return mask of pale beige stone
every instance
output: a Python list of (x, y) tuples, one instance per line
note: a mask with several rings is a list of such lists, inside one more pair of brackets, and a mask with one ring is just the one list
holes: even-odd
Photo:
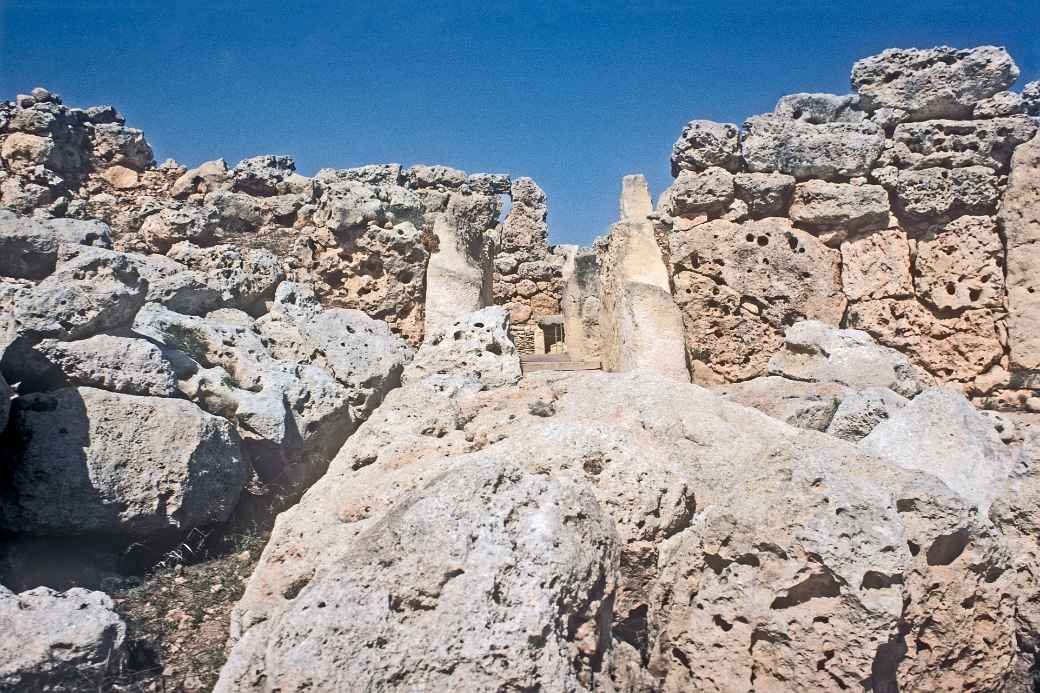
[[(600, 285), (601, 314), (600, 319), (604, 369), (611, 371), (649, 369), (677, 380), (688, 382), (682, 321), (680, 312), (672, 299), (668, 272), (651, 223), (645, 221), (623, 221), (613, 226), (600, 259), (602, 270)], [(649, 192), (641, 175), (623, 183), (622, 209), (631, 216), (651, 208)]]
[(123, 166), (115, 165), (106, 169), (101, 173), (101, 177), (107, 181), (113, 187), (119, 189), (131, 189), (137, 187), (139, 183), (139, 174), (132, 169)]
[(1018, 147), (1012, 160), (1007, 189), (1001, 205), (1000, 216), (1006, 240), (1007, 266), (1008, 321), (1009, 343), (1012, 367), (1016, 369), (1040, 369), (1040, 136), (1029, 142)]
[(49, 160), (54, 148), (54, 141), (49, 138), (27, 133), (18, 132), (8, 135), (0, 148), (0, 154), (9, 169), (18, 173), (29, 173), (35, 166), (44, 164)]
[(841, 244), (843, 291), (850, 301), (856, 301), (880, 298), (900, 298), (912, 296), (913, 289), (910, 271), (910, 247), (905, 233), (899, 229), (888, 229), (855, 237)]
[(920, 299), (938, 310), (958, 311), (970, 308), (1002, 307), (1004, 288), (1002, 264), (1004, 251), (993, 218), (965, 216), (955, 220), (933, 234), (918, 241), (914, 268), (917, 294)]
[(1003, 346), (1000, 339), (998, 321), (1003, 317), (1003, 313), (990, 309), (965, 310), (958, 317), (938, 318), (914, 299), (885, 299), (858, 302), (848, 309), (847, 326), (868, 332), (881, 343), (901, 351), (941, 380), (969, 382), (999, 361), (1003, 354)]

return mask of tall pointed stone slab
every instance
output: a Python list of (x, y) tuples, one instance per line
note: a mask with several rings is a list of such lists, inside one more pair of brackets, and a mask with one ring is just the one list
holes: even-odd
[(620, 204), (621, 221), (613, 226), (605, 241), (600, 241), (600, 324), (604, 369), (609, 371), (652, 370), (679, 381), (689, 382), (685, 353), (682, 315), (672, 299), (667, 269), (648, 217), (652, 210), (652, 204), (646, 180), (641, 174), (624, 177)]

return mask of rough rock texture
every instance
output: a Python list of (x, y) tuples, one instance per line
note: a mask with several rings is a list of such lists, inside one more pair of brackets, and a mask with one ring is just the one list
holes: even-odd
[(982, 46), (968, 50), (940, 47), (929, 49), (888, 49), (880, 54), (858, 61), (852, 68), (852, 83), (859, 95), (862, 108), (872, 112), (882, 107), (904, 110), (910, 120), (925, 120), (937, 118), (970, 118), (975, 103), (1007, 89), (1019, 76), (1019, 69), (1004, 49), (992, 46)]
[(35, 220), (19, 216), (9, 211), (0, 209), (0, 276), (36, 280), (41, 279), (53, 272), (57, 263), (58, 247), (61, 243), (90, 245), (111, 248), (109, 228), (100, 222), (68, 219)]
[(887, 228), (890, 214), (888, 193), (881, 187), (873, 185), (853, 185), (820, 181), (812, 181), (796, 185), (789, 215), (795, 225), (818, 234), (826, 233), (828, 238), (839, 242), (851, 234)]
[(672, 149), (672, 176), (678, 176), (681, 170), (701, 171), (710, 167), (720, 167), (732, 172), (738, 172), (742, 166), (740, 154), (739, 131), (737, 125), (703, 120), (694, 120), (687, 124)]
[(96, 532), (127, 535), (136, 537), (226, 520), (249, 474), (232, 424), (206, 413), (185, 400), (135, 397), (82, 387), (20, 396), (14, 402), (8, 434), (13, 455), (4, 468), (4, 491), (0, 499), (0, 524), (7, 531), (41, 534), (71, 535)]
[(57, 592), (44, 586), (16, 594), (0, 586), (0, 620), (5, 626), (0, 632), (0, 691), (69, 691), (102, 686), (109, 673), (118, 671), (126, 656), (126, 626), (113, 609), (113, 601), (104, 593), (78, 588)]
[(511, 191), (512, 206), (507, 217), (498, 230), (495, 244), (493, 298), (495, 304), (505, 306), (511, 313), (512, 335), (520, 351), (526, 353), (545, 353), (544, 337), (539, 327), (539, 320), (560, 314), (559, 296), (561, 292), (563, 256), (551, 253), (548, 244), (548, 209), (545, 192), (531, 178), (519, 178), (512, 182)]
[(803, 321), (787, 329), (784, 334), (784, 348), (769, 358), (769, 372), (792, 379), (813, 382), (834, 382), (856, 389), (883, 387), (906, 397), (912, 397), (921, 391), (928, 382), (927, 377), (917, 371), (906, 357), (892, 349), (880, 347), (865, 333), (855, 330), (835, 330), (818, 321)]
[(884, 143), (884, 131), (874, 123), (866, 120), (856, 123), (833, 122), (814, 124), (775, 115), (763, 115), (750, 118), (744, 124), (745, 134), (742, 140), (742, 154), (748, 169), (754, 172), (777, 172), (794, 176), (799, 179), (817, 178), (828, 180), (866, 175), (880, 154)]
[(805, 318), (839, 323), (846, 304), (841, 289), (839, 252), (823, 245), (816, 237), (790, 226), (785, 220), (772, 218), (738, 224), (718, 219), (683, 231), (673, 230), (668, 239), (676, 302), (683, 311), (687, 349), (693, 360), (705, 364), (706, 368), (728, 380), (744, 379), (763, 373), (769, 354), (779, 346), (784, 327)]
[(1003, 199), (1000, 211), (1000, 218), (1006, 243), (1006, 257), (1009, 355), (1013, 369), (1040, 370), (1040, 136), (1017, 149), (1012, 163), (1007, 192)]
[(913, 282), (911, 274), (910, 246), (905, 232), (899, 229), (888, 229), (852, 238), (841, 243), (842, 271), (841, 275), (843, 291), (851, 302), (877, 298), (902, 298), (913, 296)]
[[(972, 49), (892, 49), (857, 62), (851, 78), (856, 95), (795, 93), (781, 98), (771, 113), (748, 118), (738, 138), (743, 162), (719, 167), (714, 158), (720, 150), (719, 126), (693, 120), (672, 152), (675, 181), (664, 193), (654, 214), (655, 235), (666, 252), (675, 302), (683, 309), (688, 357), (697, 383), (739, 381), (764, 375), (767, 355), (780, 346), (780, 330), (801, 318), (815, 318), (834, 326), (864, 330), (880, 343), (899, 350), (940, 381), (953, 383), (987, 407), (1040, 410), (1040, 347), (1029, 340), (1040, 305), (1032, 302), (1040, 242), (1035, 242), (1036, 160), (1038, 124), (1028, 114), (1036, 90), (1031, 83), (1019, 94), (1010, 90), (1019, 70), (1003, 48), (984, 46)], [(806, 241), (791, 239), (792, 249), (809, 253), (801, 258), (777, 257), (767, 235), (747, 227), (752, 221), (779, 230), (791, 225), (841, 253), (840, 261)], [(765, 257), (757, 257), (749, 244), (766, 241)]]
[[(446, 388), (435, 378), (420, 379), (391, 394), (387, 403), (345, 446), (326, 475), (297, 508), (282, 516), (236, 611), (233, 646), (216, 691), (352, 687), (380, 689), (438, 685), (447, 670), (457, 674), (450, 685), (480, 689), (493, 680), (517, 687), (570, 690), (782, 690), (793, 682), (816, 689), (929, 690), (965, 686), (998, 691), (1015, 666), (1015, 609), (1007, 549), (999, 533), (967, 503), (931, 475), (902, 468), (828, 436), (795, 429), (690, 385), (635, 370), (624, 374), (548, 374), (527, 377), (516, 387), (485, 390)], [(543, 557), (523, 553), (550, 530), (560, 545)], [(473, 662), (506, 662), (493, 679)], [(545, 565), (553, 565), (557, 580), (535, 583)], [(520, 555), (523, 571), (499, 567)], [(551, 416), (534, 414), (538, 402), (551, 404)], [(532, 613), (538, 613), (536, 637), (529, 634)], [(490, 520), (474, 527), (474, 513)]]
[(348, 308), (323, 310), (309, 287), (286, 282), (279, 286), (271, 311), (257, 320), (240, 311), (224, 309), (202, 318), (180, 314), (150, 303), (138, 315), (133, 329), (165, 347), (164, 354), (175, 367), (178, 389), (205, 410), (234, 421), (253, 465), (267, 481), (305, 483), (318, 475), (347, 436), (376, 408), (387, 391), (398, 385), (404, 364), (411, 358), (411, 350), (383, 324)]

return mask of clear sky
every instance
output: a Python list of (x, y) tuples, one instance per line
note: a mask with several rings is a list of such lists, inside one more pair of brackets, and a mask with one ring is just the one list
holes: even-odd
[(1040, 77), (1040, 1), (891, 0), (759, 2), (508, 3), (372, 2), (211, 1), (177, 2), (0, 0), (0, 93), (6, 99), (40, 84), (60, 93), (69, 105), (113, 104), (147, 135), (159, 160), (171, 157), (188, 166), (221, 156), (232, 164), (248, 156), (270, 153), (294, 155), (301, 173), (378, 162), (443, 163), (470, 171), (506, 172), (534, 177), (550, 195), (551, 241), (589, 243), (615, 220), (621, 175), (646, 173), (656, 197), (669, 183), (669, 148), (689, 119), (700, 118), (739, 123), (749, 115), (770, 110), (779, 96), (796, 91), (848, 92), (851, 63), (887, 47), (1004, 44), (1022, 69), (1020, 84)]

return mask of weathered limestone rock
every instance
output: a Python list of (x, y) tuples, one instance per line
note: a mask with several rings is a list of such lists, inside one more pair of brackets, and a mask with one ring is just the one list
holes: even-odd
[(875, 185), (855, 185), (817, 181), (810, 181), (796, 185), (789, 215), (794, 224), (825, 236), (831, 245), (838, 244), (851, 234), (887, 228), (890, 213), (888, 194), (883, 187)]
[(734, 173), (741, 171), (742, 165), (738, 126), (728, 123), (720, 123), (704, 120), (693, 120), (685, 126), (679, 138), (672, 147), (672, 176), (677, 177), (682, 170), (695, 171), (702, 171), (711, 167), (720, 167)]
[(782, 216), (789, 204), (795, 187), (795, 178), (784, 174), (772, 173), (740, 173), (733, 177), (736, 198), (746, 203), (750, 218), (760, 218), (776, 216)]
[(1019, 76), (1019, 70), (1004, 48), (984, 46), (966, 50), (959, 50), (943, 46), (930, 49), (889, 49), (855, 63), (852, 70), (852, 83), (859, 95), (862, 108), (871, 112), (883, 107), (905, 110), (910, 120), (918, 121), (940, 118), (964, 119), (970, 117), (975, 103), (1008, 89)]
[(13, 313), (15, 331), (19, 335), (38, 338), (50, 337), (65, 340), (81, 339), (130, 324), (145, 300), (147, 285), (131, 262), (122, 254), (86, 246), (63, 246), (66, 255), (53, 273), (33, 287), (21, 290), (15, 299)]
[[(1006, 486), (991, 507), (989, 516), (1007, 540), (1012, 560), (1017, 601), (1016, 620), (1017, 624), (1016, 637), (1020, 647), (1016, 669), (1019, 689), (1026, 690), (1033, 685), (1033, 665), (1037, 652), (1037, 634), (1040, 630), (1040, 593), (1036, 587), (1040, 582), (1040, 460), (1040, 430), (1034, 426), (1027, 426), (1021, 445), (1014, 452), (1015, 460)], [(1014, 677), (1008, 689), (1015, 683)]]
[(825, 180), (863, 176), (867, 174), (882, 151), (885, 135), (878, 125), (866, 120), (856, 123), (834, 122), (816, 125), (770, 114), (749, 118), (745, 123), (745, 133), (742, 140), (742, 153), (748, 169), (753, 172), (777, 172), (792, 175), (799, 179), (819, 178)]
[(255, 313), (262, 312), (264, 302), (272, 299), (277, 285), (284, 277), (280, 264), (273, 254), (263, 249), (243, 250), (231, 245), (219, 245), (206, 248), (200, 248), (188, 242), (180, 242), (170, 249), (168, 256), (187, 267), (205, 274), (209, 285), (220, 292), (221, 298), (227, 305)]
[(109, 335), (97, 335), (87, 339), (70, 342), (46, 339), (32, 347), (32, 356), (20, 365), (22, 369), (4, 368), (21, 383), (20, 392), (25, 393), (59, 388), (68, 385), (91, 387), (131, 395), (175, 398), (178, 394), (176, 373), (157, 346), (145, 340)]
[(895, 166), (901, 169), (923, 169), (935, 167), (955, 168), (969, 166), (985, 166), (996, 171), (1006, 171), (1013, 152), (1017, 146), (1030, 140), (1037, 131), (1037, 124), (1027, 115), (973, 121), (940, 120), (901, 124), (895, 128), (893, 137), (878, 162), (880, 166)]
[(64, 219), (38, 220), (20, 216), (6, 210), (0, 210), (0, 276), (29, 279), (42, 279), (53, 272), (56, 266), (59, 244), (88, 245), (111, 248), (110, 229), (102, 222)]
[(888, 229), (854, 237), (843, 242), (840, 247), (842, 259), (841, 279), (844, 293), (851, 302), (879, 298), (907, 298), (913, 296), (913, 287), (910, 270), (911, 265), (909, 244), (906, 234), (901, 229)]
[(487, 228), (494, 226), (500, 213), (500, 208), (497, 198), (483, 195), (452, 194), (449, 199), (447, 211), (436, 215), (433, 230), (437, 240), (437, 250), (430, 255), (426, 275), (425, 316), (424, 334), (428, 336), (441, 331), (460, 317), (491, 303), (492, 267), (484, 233)]
[(710, 167), (701, 172), (695, 172), (686, 170), (680, 171), (677, 178), (662, 195), (658, 205), (659, 209), (669, 216), (684, 216), (695, 217), (701, 214), (706, 214), (710, 217), (717, 217), (724, 213), (734, 199), (735, 193), (733, 175), (721, 167)]
[(931, 236), (918, 241), (914, 268), (917, 297), (940, 312), (982, 308), (1002, 308), (1004, 304), (1003, 258), (1004, 250), (994, 220), (988, 217), (963, 216), (946, 225)]
[(870, 433), (879, 423), (888, 419), (898, 410), (907, 404), (907, 399), (885, 387), (872, 387), (846, 393), (830, 421), (826, 431), (830, 435), (853, 442), (859, 441)]
[(857, 390), (874, 387), (883, 387), (907, 397), (913, 397), (927, 385), (927, 378), (916, 370), (906, 357), (894, 350), (877, 345), (868, 334), (857, 330), (835, 329), (818, 321), (808, 320), (789, 327), (784, 333), (784, 349), (774, 354), (769, 361), (769, 373), (795, 380), (838, 383)]
[(599, 325), (601, 309), (600, 269), (598, 257), (594, 249), (575, 246), (563, 246), (567, 258), (562, 271), (563, 285), (561, 300), (561, 309), (563, 317), (567, 352), (571, 359), (577, 361), (599, 361), (602, 353), (602, 342)]
[(741, 382), (712, 387), (713, 392), (730, 401), (753, 408), (794, 427), (819, 431), (826, 431), (840, 404), (849, 393), (849, 389), (842, 385), (831, 382), (804, 382), (776, 376), (764, 376)]
[(406, 384), (426, 378), (440, 376), (468, 384), (478, 384), (483, 388), (514, 384), (522, 377), (516, 348), (509, 336), (509, 312), (497, 305), (469, 313), (437, 332), (428, 335), (421, 349), (404, 371), (401, 383)]
[(228, 175), (227, 163), (223, 159), (219, 159), (204, 163), (193, 169), (187, 171), (175, 180), (170, 190), (170, 195), (175, 198), (182, 199), (196, 193), (204, 194), (224, 188), (227, 183)]
[(866, 115), (859, 107), (859, 100), (857, 95), (838, 95), (823, 93), (798, 93), (780, 97), (772, 114), (798, 121), (813, 124), (819, 124), (837, 122), (858, 122), (864, 119)]
[(1016, 115), (1025, 113), (1026, 105), (1022, 95), (1011, 91), (1002, 91), (987, 99), (982, 100), (976, 103), (972, 112), (972, 119), (997, 118)]
[(918, 170), (898, 171), (891, 167), (876, 170), (872, 175), (893, 194), (893, 205), (898, 214), (913, 222), (928, 224), (942, 223), (963, 215), (986, 215), (994, 213), (1000, 197), (997, 178), (992, 169), (981, 166), (948, 169), (936, 167)]
[(139, 176), (138, 172), (130, 168), (116, 165), (106, 169), (99, 175), (113, 187), (117, 189), (123, 190), (135, 188), (139, 185)]
[(94, 156), (108, 166), (119, 165), (140, 171), (154, 165), (154, 155), (142, 132), (116, 123), (108, 123), (94, 125), (92, 136)]
[(99, 532), (136, 537), (223, 521), (228, 517), (249, 475), (232, 425), (223, 419), (207, 414), (189, 402), (177, 399), (131, 396), (82, 387), (22, 396), (14, 400), (9, 434), (13, 436), (15, 461), (4, 469), (4, 490), (0, 503), (0, 523), (6, 531), (35, 534), (70, 535)]
[(919, 395), (885, 421), (880, 423), (858, 444), (866, 450), (900, 467), (918, 470), (937, 476), (948, 486), (985, 513), (1007, 479), (1012, 465), (1011, 453), (992, 426), (960, 393), (933, 387)]
[(264, 155), (243, 160), (230, 172), (231, 184), (233, 190), (255, 196), (265, 197), (295, 192), (296, 187), (303, 182), (303, 177), (297, 175), (294, 159), (289, 156)]
[(40, 587), (16, 594), (0, 586), (0, 621), (5, 625), (0, 631), (0, 691), (69, 691), (102, 684), (110, 674), (118, 673), (126, 655), (126, 625), (113, 610), (113, 602), (106, 594), (77, 587), (59, 593), (46, 587)]
[(246, 452), (263, 478), (302, 484), (318, 476), (340, 445), (398, 383), (411, 353), (402, 340), (392, 335), (387, 325), (371, 319), (357, 311), (342, 309), (322, 310), (312, 290), (286, 281), (279, 286), (270, 313), (255, 321), (242, 311), (218, 310), (204, 318), (182, 315), (148, 303), (138, 316), (133, 330), (168, 347), (163, 354), (177, 369), (178, 389), (204, 409), (236, 423)]
[(559, 314), (560, 277), (564, 257), (550, 254), (548, 244), (548, 207), (545, 192), (531, 178), (521, 177), (511, 183), (512, 208), (497, 234), (493, 296), (495, 304), (506, 306), (511, 312), (511, 332), (519, 350), (526, 353), (541, 352), (539, 321)]
[(54, 149), (54, 141), (50, 138), (26, 133), (16, 132), (7, 137), (0, 148), (0, 156), (9, 169), (17, 173), (30, 174), (36, 166), (43, 166), (49, 163)]
[[(216, 690), (221, 693), (298, 686), (395, 688), (398, 680), (420, 688), (441, 683), (442, 671), (457, 672), (450, 685), (481, 689), (490, 683), (471, 663), (524, 655), (504, 673), (512, 683), (557, 690), (745, 690), (784, 690), (793, 681), (818, 689), (929, 690), (960, 687), (997, 690), (1009, 674), (1016, 649), (1006, 547), (989, 524), (936, 478), (867, 455), (844, 441), (788, 426), (687, 384), (637, 371), (623, 374), (573, 373), (526, 377), (516, 387), (476, 392), (438, 390), (422, 380), (392, 393), (392, 404), (363, 426), (300, 505), (282, 516), (234, 615), (234, 645)], [(563, 546), (542, 555), (564, 560), (551, 587), (535, 586), (524, 572), (503, 574), (494, 559), (512, 560), (542, 535), (524, 524), (535, 508)], [(599, 581), (592, 609), (583, 591), (539, 613), (538, 637), (530, 637), (528, 616), (548, 596), (588, 583), (572, 579), (571, 538), (602, 521), (611, 542), (586, 534), (582, 574)], [(557, 525), (557, 487), (586, 493), (568, 499), (572, 520)], [(515, 518), (469, 528), (475, 507), (486, 516)], [(578, 610), (566, 637), (557, 635), (558, 617)], [(521, 557), (538, 578), (545, 559)], [(538, 477), (538, 497), (526, 496), (528, 474)], [(538, 402), (551, 402), (551, 416), (531, 414)], [(546, 677), (561, 651), (569, 666)], [(596, 679), (586, 677), (589, 656), (599, 661)], [(906, 650), (887, 644), (902, 637)], [(483, 492), (497, 482), (499, 496)], [(937, 668), (931, 656), (952, 664)], [(456, 606), (464, 590), (468, 607)]]
[(1040, 116), (1040, 81), (1033, 81), (1024, 85), (1021, 95), (1025, 112), (1029, 115), (1036, 117)]
[(1017, 148), (1013, 158), (1007, 189), (1001, 204), (1000, 219), (1006, 241), (1008, 321), (1007, 325), (1010, 356), (1013, 369), (1040, 369), (1040, 136)]
[(645, 178), (641, 175), (625, 176), (622, 183), (621, 210), (622, 220), (613, 226), (601, 254), (600, 301), (601, 307), (600, 324), (603, 349), (603, 368), (610, 371), (625, 371), (635, 369), (650, 369), (674, 379), (688, 382), (681, 314), (672, 299), (668, 272), (649, 220), (644, 216), (652, 207)]
[(880, 343), (900, 351), (941, 380), (971, 381), (998, 362), (1003, 354), (1002, 336), (998, 322), (1004, 313), (988, 309), (966, 310), (956, 316), (938, 317), (917, 301), (886, 298), (859, 302), (850, 307), (847, 316), (848, 327), (866, 331)]
[[(261, 647), (243, 656), (256, 639), (249, 634), (223, 671), (216, 691), (255, 690), (258, 678), (282, 688), (342, 689), (356, 685), (378, 688), (438, 688), (461, 685), (472, 690), (522, 686), (584, 690), (592, 678), (592, 664), (606, 650), (607, 634), (600, 631), (608, 617), (619, 553), (618, 539), (611, 522), (589, 491), (575, 484), (531, 473), (522, 462), (502, 463), (488, 461), (442, 475), (359, 537), (365, 549), (328, 557), (292, 605), (264, 630), (267, 637), (300, 639), (299, 647), (266, 651)], [(367, 642), (379, 632), (382, 645), (358, 649), (349, 658), (329, 642)], [(509, 643), (505, 649), (488, 648), (490, 642)], [(474, 595), (497, 595), (473, 600)]]
[(198, 245), (209, 245), (214, 239), (220, 221), (214, 209), (184, 205), (167, 207), (147, 217), (140, 228), (140, 232), (150, 247), (156, 251), (165, 253), (175, 244), (185, 241)]
[(772, 218), (738, 224), (721, 219), (670, 234), (669, 241), (676, 303), (682, 308), (688, 350), (692, 359), (703, 363), (727, 380), (740, 380), (764, 374), (768, 355), (779, 346), (784, 327), (800, 319), (817, 319), (836, 326), (841, 320), (846, 301), (841, 289), (839, 252), (828, 248), (811, 234), (794, 228), (785, 220)]

